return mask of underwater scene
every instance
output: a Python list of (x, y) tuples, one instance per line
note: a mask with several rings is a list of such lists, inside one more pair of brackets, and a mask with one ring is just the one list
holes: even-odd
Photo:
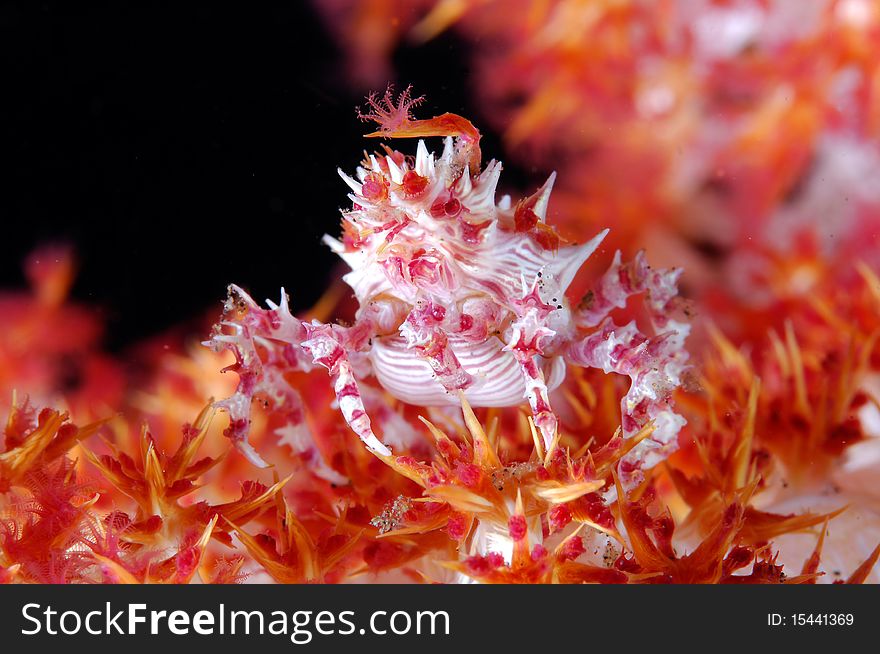
[(234, 10), (199, 2), (168, 6), (9, 4), (0, 13), (0, 45), (8, 73), (3, 96), (2, 276), (0, 289), (0, 582), (18, 584), (172, 583), (811, 584), (880, 583), (880, 0), (313, 0)]

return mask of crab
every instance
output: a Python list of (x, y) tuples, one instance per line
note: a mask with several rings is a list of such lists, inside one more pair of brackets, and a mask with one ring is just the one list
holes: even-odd
[[(675, 437), (685, 420), (673, 411), (670, 394), (680, 384), (688, 361), (684, 344), (690, 324), (672, 316), (678, 312), (677, 281), (681, 270), (652, 270), (641, 253), (624, 265), (618, 251), (611, 266), (579, 303), (573, 304), (566, 293), (576, 273), (602, 242), (608, 229), (583, 244), (566, 243), (545, 220), (555, 173), (535, 193), (513, 204), (510, 197), (495, 198), (502, 167), (495, 159), (482, 167), (479, 131), (464, 117), (448, 113), (425, 120), (414, 120), (410, 110), (421, 101), (403, 92), (395, 103), (390, 88), (383, 97), (369, 96), (369, 112), (360, 117), (380, 124), (368, 137), (401, 138), (444, 137), (443, 153), (436, 158), (420, 138), (413, 158), (384, 146), (384, 153), (367, 155), (354, 177), (338, 172), (351, 191), (352, 208), (342, 213), (342, 237), (325, 236), (323, 241), (351, 267), (344, 278), (360, 304), (352, 325), (300, 321), (290, 313), (288, 294), (262, 308), (239, 287), (232, 284), (223, 313), (206, 344), (218, 351), (232, 350), (240, 380), (235, 395), (216, 403), (231, 415), (227, 435), (254, 464), (266, 465), (247, 439), (250, 406), (256, 395), (287, 416), (286, 441), (303, 453), (310, 447), (301, 397), (284, 379), (285, 371), (327, 368), (342, 417), (370, 451), (382, 458), (391, 456), (390, 446), (375, 434), (367, 405), (382, 404), (368, 377), (401, 402), (426, 407), (459, 405), (463, 398), (473, 407), (513, 407), (528, 403), (533, 423), (548, 449), (559, 438), (559, 422), (549, 396), (564, 380), (567, 366), (590, 366), (630, 377), (631, 385), (620, 406), (623, 432), (630, 435), (653, 421), (653, 434), (630, 453), (629, 469), (651, 466), (675, 448)], [(634, 321), (619, 327), (609, 315), (635, 294), (644, 294), (653, 335), (642, 333)]]

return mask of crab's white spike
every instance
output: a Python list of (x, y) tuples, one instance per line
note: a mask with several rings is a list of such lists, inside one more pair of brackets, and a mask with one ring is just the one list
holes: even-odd
[(441, 160), (448, 165), (451, 163), (454, 153), (454, 142), (453, 137), (449, 136), (444, 139), (444, 147), (443, 152), (441, 156)]
[(351, 275), (360, 278), (364, 276), (360, 271), (365, 260), (365, 255), (359, 251), (344, 251), (339, 253), (339, 255), (348, 266), (354, 271), (343, 276), (344, 280)]
[(325, 234), (322, 238), (322, 242), (330, 248), (333, 252), (337, 254), (341, 254), (344, 252), (345, 248), (342, 242), (337, 239), (329, 234)]
[(471, 193), (473, 189), (473, 185), (469, 166), (465, 166), (464, 172), (459, 179), (458, 190), (461, 196), (466, 196)]
[(375, 156), (376, 155), (371, 154), (369, 157), (371, 165), (371, 169), (374, 171), (381, 171), (381, 168)]
[(356, 175), (358, 179), (362, 182), (363, 182), (369, 172), (369, 171), (362, 167), (363, 166), (358, 166), (356, 169)]
[(265, 461), (257, 452), (251, 444), (246, 441), (241, 441), (235, 445), (239, 451), (250, 463), (256, 467), (265, 469), (270, 467), (270, 464)]
[(487, 215), (494, 218), (495, 210), (495, 195), (496, 189), (500, 176), (501, 168), (499, 164), (493, 160), (476, 180), (476, 184), (465, 202), (471, 212)]
[(340, 168), (338, 168), (337, 171), (340, 176), (343, 180), (356, 194), (360, 195), (362, 191), (362, 184), (359, 183), (347, 174)]
[(605, 229), (589, 241), (581, 245), (564, 247), (560, 249), (556, 258), (545, 267), (548, 271), (555, 275), (561, 291), (564, 292), (572, 282), (577, 272), (588, 258), (592, 255), (611, 230)]
[[(322, 241), (348, 265), (353, 270), (362, 270), (364, 266), (365, 254), (361, 250), (346, 251), (344, 244), (335, 238), (325, 234)], [(343, 276), (343, 280), (351, 285), (347, 278), (353, 274), (349, 273)], [(356, 278), (363, 276), (359, 273), (352, 275)]]
[(512, 203), (511, 196), (505, 193), (500, 199), (497, 205), (499, 210), (506, 211), (511, 209)]
[(284, 317), (291, 316), (289, 309), (289, 297), (283, 286), (280, 291), (280, 299), (277, 304), (269, 299), (264, 300), (266, 304), (271, 309), (280, 313)]
[(428, 151), (424, 141), (420, 139), (418, 142), (415, 163), (415, 172), (422, 176), (428, 176), (433, 167), (433, 157)]
[(287, 293), (285, 288), (283, 286), (281, 289), (281, 297), (280, 308), (285, 317), (292, 317), (289, 306), (290, 297)]
[(480, 176), (480, 184), (486, 194), (494, 200), (497, 187), (502, 171), (502, 167), (501, 163), (493, 159)]
[(547, 180), (540, 190), (540, 195), (533, 210), (541, 222), (546, 222), (546, 214), (549, 202), (549, 200), (556, 178), (556, 172), (554, 171), (548, 178)]
[(386, 161), (392, 181), (396, 184), (401, 184), (403, 180), (403, 173), (402, 171), (390, 156), (386, 156)]

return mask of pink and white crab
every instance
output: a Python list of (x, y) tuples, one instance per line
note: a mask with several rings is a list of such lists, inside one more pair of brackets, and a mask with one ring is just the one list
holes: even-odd
[[(553, 175), (537, 192), (513, 205), (508, 195), (495, 202), (495, 191), (503, 166), (493, 159), (481, 170), (480, 134), (470, 122), (452, 113), (415, 121), (409, 110), (420, 101), (403, 92), (395, 105), (389, 89), (383, 98), (369, 97), (370, 113), (360, 117), (378, 122), (381, 129), (366, 136), (393, 138), (445, 136), (444, 152), (436, 159), (419, 139), (414, 159), (386, 147), (384, 155), (369, 155), (353, 178), (339, 171), (351, 191), (352, 209), (343, 212), (341, 240), (326, 236), (324, 241), (352, 268), (343, 278), (353, 290), (360, 307), (351, 326), (300, 321), (291, 315), (284, 290), (280, 302), (262, 310), (242, 289), (232, 285), (221, 319), (207, 344), (217, 350), (231, 349), (240, 382), (235, 395), (217, 404), (231, 414), (228, 435), (255, 464), (265, 465), (247, 440), (250, 406), (255, 395), (287, 414), (287, 441), (302, 452), (309, 448), (300, 396), (282, 377), (286, 370), (328, 369), (342, 416), (371, 452), (383, 457), (392, 453), (374, 432), (365, 404), (363, 382), (371, 375), (396, 399), (419, 406), (458, 405), (461, 392), (473, 407), (513, 407), (528, 401), (535, 424), (548, 449), (557, 437), (558, 422), (548, 395), (565, 377), (567, 365), (595, 367), (630, 377), (632, 384), (622, 403), (622, 427), (627, 436), (654, 420), (654, 432), (629, 455), (630, 470), (651, 466), (675, 448), (675, 437), (685, 421), (670, 408), (670, 392), (680, 384), (687, 357), (683, 344), (690, 326), (669, 317), (676, 303), (678, 270), (650, 270), (641, 254), (624, 266), (618, 252), (611, 267), (575, 308), (565, 294), (576, 272), (602, 241), (607, 229), (583, 245), (566, 245), (545, 221)], [(608, 315), (637, 293), (644, 293), (654, 335), (644, 335), (633, 322), (618, 327)]]

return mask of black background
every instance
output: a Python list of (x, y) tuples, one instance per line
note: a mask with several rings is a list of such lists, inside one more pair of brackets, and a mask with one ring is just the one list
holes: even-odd
[[(339, 51), (307, 2), (291, 1), (268, 6), (260, 3), (81, 3), (49, 4), (34, 2), (0, 4), (0, 59), (3, 69), (0, 109), (0, 221), (0, 288), (24, 286), (21, 261), (38, 244), (61, 241), (74, 245), (81, 267), (73, 295), (104, 310), (108, 324), (107, 344), (112, 350), (220, 306), (229, 281), (249, 288), (257, 299), (276, 298), (282, 284), (291, 294), (294, 308), (305, 308), (318, 298), (334, 271), (335, 259), (319, 240), (324, 232), (336, 233), (347, 189), (335, 173), (337, 165), (351, 173), (368, 143), (355, 112), (365, 93), (346, 79)], [(479, 110), (468, 99), (467, 50), (449, 33), (421, 47), (402, 46), (394, 57), (399, 86), (409, 84), (429, 97), (421, 116), (454, 110), (479, 122)], [(498, 140), (484, 130), (486, 157), (501, 156)], [(507, 182), (520, 174), (507, 165)]]

